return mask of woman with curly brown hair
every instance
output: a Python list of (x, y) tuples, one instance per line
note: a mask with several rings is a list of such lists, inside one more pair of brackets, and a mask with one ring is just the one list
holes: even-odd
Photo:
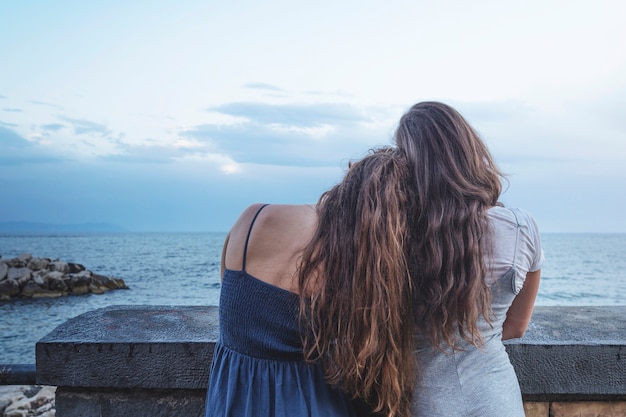
[(412, 402), (413, 416), (438, 416), (523, 417), (524, 413), (518, 381), (501, 340), (523, 335), (530, 320), (539, 284), (541, 264), (543, 260), (539, 233), (534, 219), (522, 210), (505, 208), (499, 202), (502, 175), (479, 136), (458, 112), (449, 106), (436, 102), (423, 102), (415, 105), (402, 117), (395, 134), (396, 146), (405, 152), (412, 166), (416, 200), (415, 215), (412, 226), (415, 238), (413, 277), (414, 314), (418, 324), (418, 350), (419, 376)]
[(417, 375), (414, 336), (416, 330), (413, 298), (413, 285), (410, 256), (414, 247), (411, 224), (416, 213), (412, 174), (404, 153), (398, 150), (387, 149), (363, 160), (351, 167), (343, 182), (323, 195), (318, 205), (318, 222), (315, 233), (303, 252), (299, 273), (301, 323), (309, 327), (304, 339), (305, 358), (309, 361), (321, 364), (327, 382), (340, 387), (352, 397), (362, 399), (380, 416), (409, 416), (409, 406)]
[(322, 196), (316, 206), (254, 205), (244, 211), (226, 237), (222, 259), (222, 285), (220, 299), (220, 338), (215, 347), (207, 397), (206, 416), (366, 416), (375, 411), (387, 417), (409, 416), (410, 397), (416, 380), (412, 284), (408, 254), (411, 248), (410, 223), (415, 216), (412, 173), (402, 151), (386, 148), (375, 151), (350, 167), (342, 181)]

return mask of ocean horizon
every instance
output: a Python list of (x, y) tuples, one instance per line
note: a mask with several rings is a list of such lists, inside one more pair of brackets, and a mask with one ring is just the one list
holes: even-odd
[[(129, 290), (112, 290), (100, 295), (90, 294), (48, 299), (16, 299), (0, 302), (0, 364), (34, 363), (35, 342), (68, 319), (88, 311), (112, 305), (218, 305), (220, 288), (219, 274), (221, 249), (226, 232), (108, 232), (104, 233), (0, 233), (0, 256), (6, 260), (28, 252), (34, 257), (57, 259), (82, 264), (92, 272), (125, 280)], [(541, 233), (546, 261), (542, 269), (542, 279), (536, 305), (626, 305), (626, 233)]]

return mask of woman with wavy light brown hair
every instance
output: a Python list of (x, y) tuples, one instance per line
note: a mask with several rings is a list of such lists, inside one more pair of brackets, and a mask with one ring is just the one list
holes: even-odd
[(316, 206), (254, 205), (245, 210), (233, 226), (225, 241), (222, 259), (222, 285), (220, 297), (220, 338), (215, 347), (207, 396), (206, 416), (274, 417), (279, 416), (370, 416), (373, 411), (389, 417), (407, 417), (416, 376), (414, 335), (417, 329), (414, 321), (410, 254), (413, 248), (410, 223), (415, 216), (415, 195), (411, 170), (402, 150), (384, 148), (373, 152), (350, 167), (342, 181), (322, 196)]
[(409, 416), (410, 402), (417, 375), (414, 336), (417, 329), (414, 320), (410, 253), (414, 246), (411, 233), (411, 223), (414, 216), (415, 199), (411, 172), (404, 153), (396, 149), (383, 149), (352, 166), (343, 182), (323, 195), (318, 204), (318, 222), (315, 234), (303, 252), (299, 278), (301, 298), (301, 322), (310, 327), (304, 338), (305, 359), (321, 364), (326, 379), (329, 383), (340, 387), (352, 397), (361, 399), (380, 416), (400, 417)]
[(412, 401), (412, 416), (437, 416), (524, 417), (524, 412), (518, 382), (501, 340), (523, 335), (530, 319), (539, 284), (541, 264), (543, 260), (539, 233), (534, 219), (521, 210), (504, 208), (499, 202), (502, 176), (487, 148), (478, 135), (459, 113), (448, 105), (436, 102), (423, 102), (415, 105), (401, 118), (395, 134), (396, 146), (405, 152), (412, 166), (416, 200), (414, 223), (415, 246), (413, 277), (414, 313), (418, 324), (418, 350), (419, 376)]

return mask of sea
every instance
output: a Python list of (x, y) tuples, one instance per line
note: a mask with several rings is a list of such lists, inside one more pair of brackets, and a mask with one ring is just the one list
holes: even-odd
[[(66, 320), (88, 311), (112, 305), (218, 305), (220, 289), (219, 275), (221, 250), (226, 233), (68, 233), (64, 234), (0, 234), (0, 257), (10, 259), (29, 252), (34, 257), (43, 257), (82, 264), (91, 272), (124, 279), (129, 289), (108, 291), (100, 295), (90, 294), (57, 298), (0, 300), (0, 364), (35, 364), (35, 343)], [(536, 305), (578, 306), (587, 305), (626, 305), (626, 234), (564, 234), (549, 233), (541, 235), (546, 260), (542, 270), (542, 278)]]

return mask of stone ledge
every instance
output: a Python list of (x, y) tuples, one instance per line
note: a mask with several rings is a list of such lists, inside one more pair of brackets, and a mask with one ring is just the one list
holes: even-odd
[[(157, 306), (114, 306), (86, 313), (70, 320), (51, 332), (36, 344), (37, 384), (71, 387), (122, 389), (178, 389), (199, 390), (206, 389), (213, 348), (219, 336), (217, 307)], [(507, 342), (506, 347), (518, 376), (525, 400), (540, 401), (554, 401), (573, 400), (581, 401), (626, 399), (626, 306), (612, 307), (537, 307), (528, 330), (524, 338)]]
[(536, 307), (528, 331), (523, 338), (506, 342), (506, 347), (513, 365), (516, 371), (525, 400), (541, 401), (596, 400), (609, 400), (626, 399), (626, 305), (612, 307)]
[(214, 345), (219, 336), (218, 307), (162, 306), (113, 306), (86, 313), (67, 321), (36, 343), (37, 384), (69, 387), (175, 389), (206, 389)]

